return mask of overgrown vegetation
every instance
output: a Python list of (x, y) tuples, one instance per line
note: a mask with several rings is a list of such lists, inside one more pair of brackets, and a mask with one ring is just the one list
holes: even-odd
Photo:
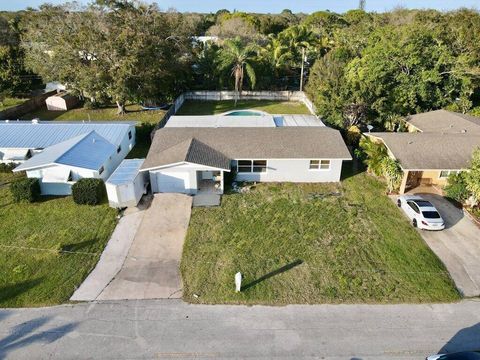
[(367, 167), (367, 171), (375, 176), (384, 178), (386, 181), (388, 194), (398, 191), (404, 174), (398, 161), (389, 157), (387, 150), (383, 143), (370, 139), (369, 137), (363, 136), (359, 142), (359, 148), (355, 150), (356, 155)]
[[(193, 208), (181, 265), (184, 288), (184, 300), (195, 303), (221, 303), (264, 304), (365, 302), (370, 303), (426, 302), (455, 301), (459, 296), (445, 268), (403, 216), (399, 215), (394, 203), (384, 193), (384, 185), (373, 177), (363, 173), (347, 177), (341, 184), (258, 184), (245, 193), (230, 193), (223, 196), (221, 206), (216, 208)], [(240, 271), (243, 276), (243, 291), (235, 294), (234, 275)]]

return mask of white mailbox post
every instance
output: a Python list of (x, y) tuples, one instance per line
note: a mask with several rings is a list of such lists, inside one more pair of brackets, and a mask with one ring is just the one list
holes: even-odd
[(236, 292), (240, 292), (241, 291), (242, 275), (240, 272), (237, 272), (235, 275), (235, 280)]

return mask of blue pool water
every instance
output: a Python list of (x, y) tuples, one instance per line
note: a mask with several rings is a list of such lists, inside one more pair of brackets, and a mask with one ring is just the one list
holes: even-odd
[(236, 111), (232, 111), (224, 115), (227, 116), (260, 116), (263, 114), (261, 113), (256, 111), (250, 110), (240, 110)]

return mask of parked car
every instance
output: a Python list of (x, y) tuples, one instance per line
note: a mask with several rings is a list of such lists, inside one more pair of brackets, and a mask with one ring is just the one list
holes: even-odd
[(461, 352), (446, 354), (442, 354), (432, 355), (427, 357), (426, 360), (480, 360), (480, 351), (468, 351), (466, 352)]
[(403, 195), (398, 198), (397, 204), (406, 214), (411, 219), (413, 227), (418, 227), (419, 229), (432, 230), (443, 230), (445, 227), (445, 222), (433, 204), (419, 196)]

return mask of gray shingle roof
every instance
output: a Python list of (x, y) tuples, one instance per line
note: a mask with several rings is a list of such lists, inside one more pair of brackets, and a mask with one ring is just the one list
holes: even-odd
[(368, 135), (382, 139), (387, 147), (393, 155), (401, 164), (403, 170), (458, 170), (468, 168), (471, 158), (471, 154), (476, 147), (480, 147), (480, 134), (459, 133), (457, 134), (448, 133), (444, 134), (440, 133), (430, 133), (425, 132), (421, 133), (372, 133)]
[(229, 159), (351, 159), (351, 156), (341, 136), (339, 131), (326, 127), (281, 127), (279, 128), (163, 128), (156, 131), (152, 144), (142, 169), (148, 169), (189, 160), (195, 163), (219, 164)]
[(469, 115), (452, 112), (444, 110), (438, 110), (414, 115), (412, 115), (406, 118), (406, 121), (422, 131), (423, 132), (457, 133), (480, 133), (480, 118)]

